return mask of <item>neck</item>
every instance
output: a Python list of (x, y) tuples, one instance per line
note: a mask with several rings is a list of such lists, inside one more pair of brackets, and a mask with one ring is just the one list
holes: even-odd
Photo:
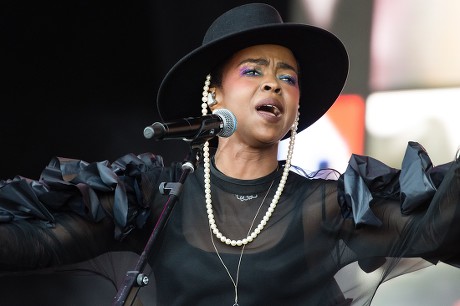
[(256, 179), (267, 175), (273, 172), (278, 166), (277, 153), (278, 155), (278, 144), (275, 144), (262, 149), (258, 148), (257, 149), (246, 147), (236, 147), (228, 145), (224, 143), (220, 143), (215, 155), (215, 164), (218, 170), (230, 177), (241, 179)]

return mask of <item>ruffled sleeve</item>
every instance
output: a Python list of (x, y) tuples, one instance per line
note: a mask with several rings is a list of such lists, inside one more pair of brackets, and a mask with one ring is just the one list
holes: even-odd
[(111, 163), (105, 161), (90, 163), (80, 160), (60, 158), (53, 158), (44, 170), (38, 181), (19, 176), (13, 179), (0, 182), (0, 242), (2, 246), (0, 252), (0, 266), (34, 268), (76, 261), (93, 257), (108, 249), (112, 242), (123, 239), (135, 228), (142, 228), (146, 223), (155, 191), (152, 185), (156, 184), (163, 172), (163, 162), (162, 157), (148, 153), (137, 156), (130, 153)]
[(357, 227), (363, 225), (382, 226), (381, 220), (375, 216), (371, 208), (376, 199), (384, 199), (401, 201), (401, 214), (410, 214), (426, 207), (432, 199), (448, 170), (454, 166), (453, 162), (434, 167), (426, 151), (419, 143), (409, 142), (402, 164), (401, 170), (390, 167), (379, 161), (368, 156), (352, 155), (345, 173), (339, 179), (339, 186), (338, 197), (343, 216), (347, 218), (352, 218)]
[[(434, 263), (440, 260), (458, 266), (460, 250), (458, 239), (460, 232), (460, 199), (460, 162), (457, 160), (434, 167), (424, 147), (415, 142), (409, 142), (402, 164), (401, 170), (392, 168), (370, 157), (355, 155), (351, 157), (347, 171), (339, 178), (338, 187), (338, 201), (344, 218), (352, 220), (355, 228), (350, 237), (356, 252), (368, 254), (373, 250), (381, 250), (373, 252), (373, 256), (408, 257), (422, 257)], [(367, 235), (372, 238), (375, 233), (379, 233), (379, 239), (362, 239)], [(394, 209), (395, 204), (399, 204), (399, 212)], [(360, 235), (360, 239), (354, 238)]]

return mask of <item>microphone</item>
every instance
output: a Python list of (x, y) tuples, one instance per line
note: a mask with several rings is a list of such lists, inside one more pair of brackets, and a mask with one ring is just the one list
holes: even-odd
[(237, 121), (233, 113), (226, 109), (217, 109), (212, 114), (199, 117), (189, 117), (166, 123), (156, 122), (144, 129), (144, 137), (148, 139), (163, 140), (171, 139), (194, 140), (201, 138), (208, 139), (208, 140), (216, 136), (224, 137), (228, 137), (232, 135), (236, 129)]

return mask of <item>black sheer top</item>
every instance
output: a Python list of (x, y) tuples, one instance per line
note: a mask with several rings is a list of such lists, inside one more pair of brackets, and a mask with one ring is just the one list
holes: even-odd
[[(141, 290), (141, 299), (151, 305), (233, 305), (235, 297), (234, 285), (216, 253), (212, 240), (231, 276), (235, 279), (239, 260), (238, 305), (369, 305), (376, 290), (383, 281), (439, 261), (458, 266), (460, 217), (458, 206), (460, 193), (460, 169), (458, 160), (434, 167), (422, 146), (410, 142), (400, 170), (391, 168), (369, 157), (353, 155), (346, 172), (336, 179), (320, 179), (310, 178), (291, 172), (279, 202), (268, 223), (255, 240), (243, 248), (228, 246), (213, 237), (209, 228), (204, 196), (203, 167), (199, 167), (187, 179), (167, 224), (148, 259), (149, 284)], [(48, 277), (65, 271), (69, 276), (83, 269), (110, 281), (114, 288), (100, 294), (98, 304), (104, 296), (109, 306), (127, 268), (120, 260), (126, 254), (139, 254), (168, 197), (157, 190), (161, 182), (178, 180), (180, 164), (164, 167), (160, 156), (145, 154), (139, 156), (127, 155), (111, 164), (107, 162), (92, 163), (57, 158), (50, 162), (38, 181), (19, 177), (2, 182), (0, 190), (0, 251), (1, 283), (11, 282), (11, 275), (17, 280), (45, 270)], [(283, 165), (280, 161), (280, 169), (265, 177), (254, 180), (240, 180), (228, 177), (211, 165), (211, 188), (215, 219), (219, 229), (232, 240), (246, 237), (252, 222), (258, 224), (268, 208), (281, 178)], [(87, 289), (75, 285), (75, 290), (84, 295)]]

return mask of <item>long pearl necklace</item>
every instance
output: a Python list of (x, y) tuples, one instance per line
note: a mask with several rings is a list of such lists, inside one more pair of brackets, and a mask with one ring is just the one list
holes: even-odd
[[(209, 141), (206, 141), (203, 147), (204, 175), (205, 199), (209, 225), (214, 235), (222, 242), (228, 245), (235, 246), (244, 246), (253, 241), (260, 233), (262, 231), (272, 215), (277, 205), (285, 186), (290, 170), (293, 152), (299, 117), (299, 111), (297, 111), (297, 116), (291, 128), (291, 132), (287, 156), (281, 179), (275, 194), (269, 207), (266, 213), (258, 225), (252, 233), (248, 233), (247, 237), (241, 239), (235, 240), (225, 237), (217, 227), (214, 216), (211, 196), (210, 167)], [(206, 76), (205, 83), (202, 94), (202, 114), (206, 116), (207, 112), (208, 104), (216, 105), (216, 103), (211, 92), (209, 94), (211, 74)]]
[(291, 134), (287, 156), (286, 162), (280, 182), (270, 205), (267, 211), (262, 219), (255, 229), (244, 238), (236, 240), (231, 239), (222, 234), (220, 230), (218, 229), (213, 212), (210, 183), (210, 163), (209, 142), (205, 142), (203, 149), (204, 171), (205, 199), (209, 225), (214, 235), (222, 242), (228, 245), (235, 246), (240, 246), (245, 245), (253, 241), (260, 233), (264, 228), (272, 215), (278, 203), (285, 186), (291, 165), (297, 125), (297, 120), (296, 120), (291, 130)]

